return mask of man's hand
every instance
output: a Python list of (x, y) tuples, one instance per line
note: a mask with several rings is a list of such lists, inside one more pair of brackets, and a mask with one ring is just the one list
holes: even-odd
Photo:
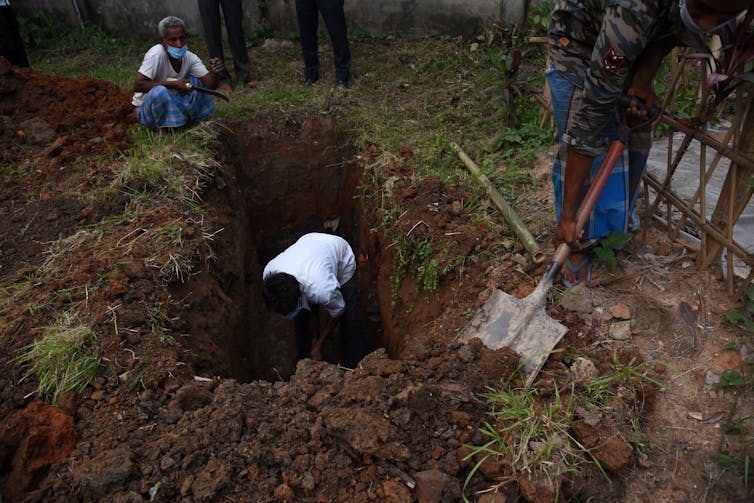
[(169, 80), (164, 83), (165, 87), (183, 93), (192, 92), (193, 88), (191, 84), (188, 80), (184, 79), (179, 79), (181, 80), (175, 79), (177, 80)]
[(553, 241), (556, 247), (565, 241), (572, 250), (578, 250), (581, 246), (580, 240), (583, 235), (583, 228), (577, 235), (575, 231), (576, 225), (575, 217), (573, 218), (569, 218), (562, 214), (559, 222), (553, 235)]
[[(651, 117), (653, 108), (659, 110), (661, 105), (660, 99), (657, 96), (649, 87), (637, 87), (631, 86), (627, 92), (628, 96), (638, 98), (638, 100), (631, 101), (638, 104), (630, 106), (627, 110), (629, 117), (629, 125), (635, 125), (646, 120)], [(659, 123), (662, 114), (659, 112), (653, 122), (654, 127)], [(644, 103), (639, 107), (638, 103)]]
[(210, 66), (213, 73), (219, 73), (223, 71), (225, 69), (223, 61), (219, 58), (215, 57), (210, 59)]

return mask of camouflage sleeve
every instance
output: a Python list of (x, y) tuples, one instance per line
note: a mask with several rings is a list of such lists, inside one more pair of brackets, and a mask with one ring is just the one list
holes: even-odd
[(614, 0), (607, 2), (601, 28), (591, 56), (584, 84), (584, 101), (580, 109), (576, 111), (571, 125), (562, 140), (583, 154), (597, 156), (606, 150), (611, 139), (602, 134), (605, 127), (616, 112), (615, 105), (619, 97), (628, 87), (632, 66), (648, 43), (648, 37), (658, 16), (649, 3), (636, 0)]

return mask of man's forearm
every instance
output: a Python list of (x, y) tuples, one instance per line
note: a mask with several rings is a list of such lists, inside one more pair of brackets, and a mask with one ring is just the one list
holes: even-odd
[(564, 194), (563, 203), (561, 211), (561, 218), (570, 221), (575, 220), (583, 190), (584, 183), (587, 179), (593, 163), (594, 158), (585, 154), (579, 152), (569, 146), (567, 153), (567, 160), (565, 173)]

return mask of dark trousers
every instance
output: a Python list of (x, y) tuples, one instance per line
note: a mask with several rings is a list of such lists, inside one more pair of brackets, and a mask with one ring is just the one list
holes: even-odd
[(0, 9), (0, 56), (4, 57), (9, 60), (12, 65), (24, 67), (28, 67), (29, 63), (27, 57), (19, 31), (17, 20), (14, 12), (10, 6), (2, 6)]
[[(239, 81), (246, 82), (251, 81), (250, 68), (250, 61), (246, 47), (245, 35), (243, 29), (243, 2), (239, 0), (198, 0), (198, 5), (210, 58), (218, 57), (225, 63), (224, 57), (221, 30), (220, 8), (222, 8), (236, 76)], [(232, 79), (227, 69), (217, 75), (220, 83), (230, 83)]]
[(343, 8), (344, 0), (296, 0), (296, 8), (300, 39), (305, 67), (305, 78), (315, 80), (319, 77), (318, 42), (317, 38), (318, 22), (318, 15), (321, 13), (332, 42), (336, 75), (336, 80), (348, 82), (350, 74), (351, 57), (348, 40), (346, 22)]
[[(363, 356), (364, 346), (364, 336), (358, 320), (358, 282), (357, 275), (355, 272), (353, 277), (339, 288), (345, 303), (344, 311), (340, 319), (340, 332), (339, 336), (340, 350), (340, 363), (347, 368), (355, 368)], [(297, 353), (297, 360), (310, 356), (312, 347), (312, 335), (310, 329), (310, 317), (314, 314), (305, 309), (294, 318), (295, 324), (295, 333)], [(318, 310), (319, 306), (309, 306), (314, 310)]]

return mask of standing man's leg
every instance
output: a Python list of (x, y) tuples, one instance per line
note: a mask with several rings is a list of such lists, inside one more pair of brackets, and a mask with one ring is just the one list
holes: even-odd
[(315, 0), (296, 0), (296, 9), (300, 40), (305, 68), (305, 80), (308, 85), (317, 81), (319, 77), (319, 63), (317, 49), (318, 12)]
[[(219, 0), (198, 0), (198, 6), (210, 59), (215, 58), (219, 58), (225, 64), (223, 51)], [(218, 79), (218, 86), (226, 87), (231, 85), (231, 78), (226, 68), (217, 75)]]
[(364, 334), (358, 316), (358, 280), (356, 272), (353, 277), (343, 285), (339, 287), (345, 303), (345, 308), (340, 320), (340, 356), (341, 364), (348, 368), (355, 368), (363, 356), (364, 352)]
[(330, 36), (332, 44), (336, 74), (336, 81), (340, 84), (348, 85), (350, 75), (351, 57), (348, 39), (346, 21), (344, 11), (344, 0), (319, 0), (318, 4)]
[(235, 75), (237, 79), (245, 84), (252, 80), (250, 72), (250, 61), (246, 46), (245, 34), (243, 28), (243, 5), (241, 0), (220, 0), (225, 21), (228, 36), (228, 40), (233, 59)]
[(28, 67), (29, 63), (27, 57), (19, 31), (17, 20), (11, 5), (6, 6), (0, 6), (0, 55), (8, 59), (11, 64), (22, 67)]

